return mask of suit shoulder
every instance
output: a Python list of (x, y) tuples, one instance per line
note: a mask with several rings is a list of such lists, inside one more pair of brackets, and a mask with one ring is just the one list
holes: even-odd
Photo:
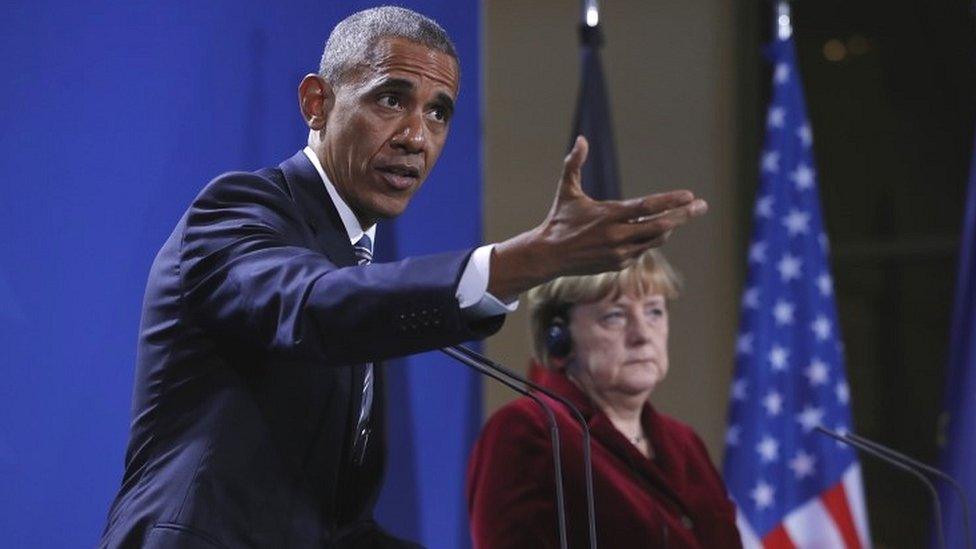
[(266, 169), (256, 172), (233, 171), (224, 173), (214, 178), (203, 188), (194, 201), (194, 204), (209, 200), (232, 201), (251, 201), (262, 198), (270, 200), (291, 200), (291, 196), (286, 186), (271, 175), (270, 170)]
[(257, 172), (228, 172), (220, 175), (209, 182), (191, 203), (187, 211), (186, 222), (187, 227), (211, 228), (215, 223), (232, 220), (258, 228), (262, 227), (279, 232), (301, 225), (302, 216), (300, 209), (290, 194), (287, 185), (273, 177), (268, 169)]

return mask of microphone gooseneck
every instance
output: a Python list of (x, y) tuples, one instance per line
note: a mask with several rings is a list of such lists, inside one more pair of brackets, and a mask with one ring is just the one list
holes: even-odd
[(490, 368), (561, 403), (573, 414), (583, 431), (583, 455), (589, 541), (590, 549), (597, 549), (594, 497), (593, 490), (591, 448), (591, 437), (588, 424), (579, 410), (566, 398), (530, 380), (525, 378), (508, 368), (462, 345), (457, 345), (449, 348), (462, 353), (469, 358), (473, 359)]
[(528, 397), (535, 401), (545, 412), (549, 426), (553, 455), (555, 481), (557, 513), (560, 547), (564, 549), (568, 547), (566, 528), (565, 503), (564, 502), (559, 433), (554, 414), (551, 408), (540, 398), (521, 386), (476, 360), (467, 356), (455, 347), (446, 347), (439, 350), (484, 375), (496, 380), (515, 391)]
[(972, 543), (969, 516), (970, 511), (966, 495), (961, 485), (950, 475), (936, 468), (924, 463), (894, 449), (853, 433), (847, 433), (848, 437), (884, 454), (893, 459), (931, 474), (945, 481), (951, 485), (962, 504), (966, 544), (967, 549), (973, 549)]
[(942, 517), (941, 506), (936, 489), (929, 479), (923, 474), (914, 468), (885, 454), (860, 441), (843, 434), (832, 431), (819, 425), (814, 428), (821, 433), (864, 452), (918, 478), (928, 489), (932, 498), (936, 524), (937, 537), (940, 549), (945, 549), (945, 543), (942, 525)]

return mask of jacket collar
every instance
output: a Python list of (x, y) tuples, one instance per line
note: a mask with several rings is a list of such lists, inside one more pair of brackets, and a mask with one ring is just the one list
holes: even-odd
[(687, 512), (687, 508), (671, 485), (674, 479), (669, 479), (682, 465), (673, 461), (681, 455), (671, 438), (664, 420), (649, 402), (644, 405), (641, 416), (641, 421), (655, 452), (655, 458), (648, 461), (613, 425), (609, 419), (592, 401), (585, 393), (563, 373), (542, 368), (533, 371), (533, 376), (540, 385), (564, 397), (576, 406), (587, 421), (592, 437), (625, 463), (636, 473), (647, 482), (648, 489), (658, 492), (672, 504)]
[(324, 253), (338, 266), (352, 266), (357, 264), (357, 260), (344, 225), (315, 168), (301, 150), (300, 151), (292, 157), (279, 165), (284, 175), (289, 192), (315, 236)]

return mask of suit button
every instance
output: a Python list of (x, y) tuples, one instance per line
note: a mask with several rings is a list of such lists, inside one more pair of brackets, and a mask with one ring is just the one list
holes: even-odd
[(689, 530), (693, 529), (694, 525), (694, 524), (691, 518), (686, 515), (682, 515), (681, 518), (681, 522), (684, 527)]

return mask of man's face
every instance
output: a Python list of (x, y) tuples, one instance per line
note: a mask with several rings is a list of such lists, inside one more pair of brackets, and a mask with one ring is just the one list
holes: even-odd
[(320, 146), (314, 147), (329, 177), (365, 228), (382, 218), (392, 218), (402, 213), (433, 167), (445, 143), (458, 89), (458, 67), (455, 59), (449, 55), (401, 38), (384, 38), (376, 44), (366, 65), (354, 69), (334, 88), (335, 100), (320, 136)]

